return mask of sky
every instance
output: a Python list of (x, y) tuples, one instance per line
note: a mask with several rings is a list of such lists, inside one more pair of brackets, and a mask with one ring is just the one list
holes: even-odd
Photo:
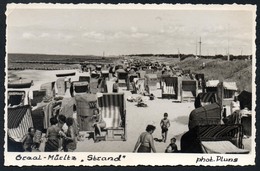
[(139, 9), (135, 8), (127, 9), (122, 9), (118, 8), (112, 9), (102, 9), (98, 8), (84, 9), (68, 8), (64, 9), (56, 8), (35, 8), (28, 7), (27, 9), (21, 8), (9, 8), (6, 13), (7, 17), (7, 53), (14, 53), (52, 54), (73, 55), (101, 55), (105, 54), (105, 56), (114, 55), (141, 54), (149, 53), (156, 54), (177, 54), (179, 52), (183, 54), (196, 54), (196, 48), (199, 55), (199, 41), (201, 37), (201, 55), (227, 54), (228, 48), (230, 54), (239, 55), (247, 55), (252, 54), (253, 42), (255, 33), (254, 26), (254, 12), (246, 10), (198, 10), (194, 9), (190, 10), (162, 9)]

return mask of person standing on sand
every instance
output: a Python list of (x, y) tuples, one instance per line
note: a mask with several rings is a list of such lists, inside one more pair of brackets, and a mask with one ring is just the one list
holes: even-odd
[(113, 89), (112, 92), (115, 93), (119, 92), (118, 91), (118, 86), (119, 88), (118, 81), (117, 79), (113, 85)]
[(141, 134), (138, 139), (134, 148), (133, 152), (135, 152), (137, 148), (138, 148), (137, 152), (140, 153), (150, 153), (152, 150), (155, 154), (156, 152), (156, 150), (154, 144), (154, 140), (152, 134), (156, 128), (155, 126), (151, 125), (147, 125), (146, 130), (146, 132), (141, 133)]
[(47, 140), (45, 144), (45, 148), (44, 151), (47, 152), (58, 152), (61, 146), (60, 139), (60, 133), (59, 133), (61, 129), (57, 126), (58, 120), (54, 117), (53, 116), (50, 120), (51, 125), (52, 126), (48, 127), (46, 134), (46, 140)]
[(76, 132), (75, 128), (73, 127), (74, 119), (70, 117), (69, 117), (66, 119), (66, 123), (68, 127), (68, 129), (66, 133), (66, 136), (64, 138), (64, 152), (73, 152), (76, 148), (77, 147)]
[(235, 96), (233, 101), (232, 101), (230, 106), (231, 110), (231, 114), (237, 110), (240, 110), (240, 101), (239, 103), (238, 98), (239, 97)]
[(164, 113), (164, 117), (161, 121), (160, 124), (162, 131), (162, 141), (165, 142), (166, 142), (167, 137), (168, 129), (170, 126), (170, 122), (168, 118), (168, 113)]

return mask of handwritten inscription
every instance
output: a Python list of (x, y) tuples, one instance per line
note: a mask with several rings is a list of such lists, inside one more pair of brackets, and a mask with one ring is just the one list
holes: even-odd
[(105, 157), (92, 155), (88, 155), (87, 158), (88, 161), (121, 161), (121, 159), (127, 157), (123, 155), (116, 156), (118, 157)]
[(232, 157), (216, 156), (215, 157), (209, 156), (211, 157), (197, 157), (196, 162), (196, 163), (200, 163), (213, 162), (238, 162), (238, 158)]
[(15, 159), (18, 160), (44, 160), (42, 159), (47, 160), (77, 160), (76, 156), (68, 155), (69, 154), (61, 155), (57, 154), (53, 155), (48, 155), (47, 157), (43, 157), (40, 155), (30, 156), (32, 155), (28, 156), (19, 154), (20, 155), (17, 155)]
[[(39, 155), (24, 155), (20, 154), (16, 156), (15, 159), (19, 161), (21, 160), (22, 161), (39, 160), (53, 160), (57, 161), (58, 160), (62, 161), (66, 160), (75, 161), (78, 159), (76, 156), (67, 154), (62, 155), (58, 154), (50, 154), (45, 156)], [(115, 161), (113, 162), (123, 161), (121, 160), (127, 157), (125, 155), (111, 156), (106, 156), (108, 157), (93, 155), (89, 155), (84, 159), (80, 159), (81, 162), (88, 161)]]

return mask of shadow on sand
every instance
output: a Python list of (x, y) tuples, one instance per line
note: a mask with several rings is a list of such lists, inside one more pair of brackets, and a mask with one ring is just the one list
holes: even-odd
[(176, 122), (180, 123), (181, 124), (188, 125), (189, 120), (189, 116), (180, 116), (175, 119), (173, 120)]

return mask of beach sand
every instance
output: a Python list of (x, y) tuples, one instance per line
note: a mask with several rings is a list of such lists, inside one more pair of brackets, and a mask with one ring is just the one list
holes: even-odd
[[(153, 101), (149, 100), (144, 101), (149, 106), (144, 108), (136, 106), (136, 102), (131, 103), (131, 102), (126, 101), (126, 129), (127, 141), (103, 141), (96, 143), (94, 143), (93, 139), (88, 140), (87, 138), (77, 143), (77, 147), (76, 152), (132, 152), (138, 137), (141, 133), (145, 131), (147, 124), (152, 124), (157, 127), (152, 137), (156, 138), (161, 139), (161, 134), (160, 121), (163, 117), (163, 113), (167, 112), (169, 115), (168, 119), (169, 119), (171, 125), (168, 132), (168, 137), (166, 143), (162, 142), (155, 142), (155, 147), (157, 151), (163, 153), (170, 142), (170, 138), (175, 137), (177, 140), (176, 144), (177, 144), (179, 151), (180, 149), (180, 139), (183, 134), (188, 131), (188, 124), (189, 116), (190, 112), (194, 109), (194, 103), (192, 102), (177, 103), (170, 99), (160, 99), (161, 92), (160, 88), (154, 92), (156, 98)], [(64, 73), (74, 71), (72, 70), (57, 70), (53, 71), (33, 70), (25, 70), (21, 71), (9, 71), (8, 75), (12, 75), (12, 77), (20, 77), (34, 80), (34, 85), (32, 86), (32, 90), (36, 90), (40, 88), (40, 85), (47, 82), (56, 81), (56, 74), (60, 73)], [(142, 96), (137, 94), (131, 94), (131, 92), (126, 90), (126, 88), (120, 88), (120, 92), (125, 92), (125, 99), (129, 96), (135, 97)], [(112, 90), (113, 78), (107, 82), (108, 86), (108, 91), (111, 92)], [(77, 76), (73, 76), (72, 81), (76, 79), (80, 73), (75, 69), (76, 75)], [(43, 149), (43, 146), (40, 148)]]

